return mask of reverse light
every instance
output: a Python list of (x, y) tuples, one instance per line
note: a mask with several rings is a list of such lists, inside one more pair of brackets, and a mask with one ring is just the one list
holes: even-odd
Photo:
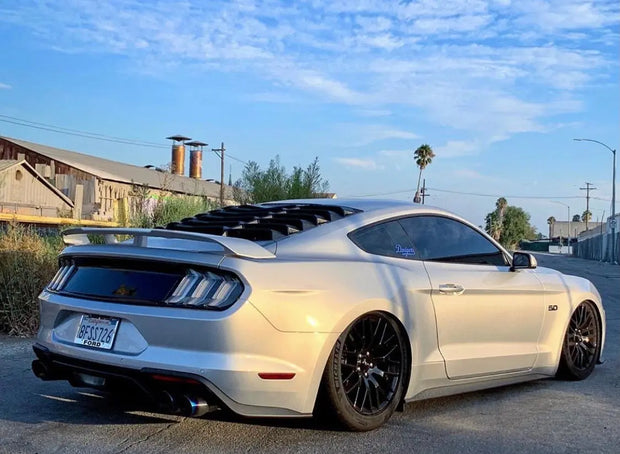
[(239, 279), (232, 275), (224, 274), (217, 274), (210, 271), (200, 272), (190, 269), (181, 280), (169, 298), (165, 301), (167, 305), (221, 310), (225, 309), (233, 304), (241, 294), (243, 290), (243, 285)]

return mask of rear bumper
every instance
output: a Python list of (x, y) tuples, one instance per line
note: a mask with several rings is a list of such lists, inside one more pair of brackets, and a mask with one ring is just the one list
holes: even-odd
[[(223, 312), (215, 312), (186, 309), (136, 306), (74, 298), (43, 292), (40, 297), (41, 309), (41, 327), (34, 349), (40, 361), (57, 373), (57, 378), (80, 383), (77, 373), (133, 384), (151, 398), (161, 390), (161, 383), (153, 383), (152, 374), (181, 377), (195, 381), (200, 391), (215, 397), (218, 403), (243, 416), (309, 416), (312, 412), (323, 368), (338, 333), (287, 333), (279, 331), (248, 301)], [(121, 321), (112, 350), (100, 350), (73, 343), (81, 315), (85, 313), (117, 318)], [(283, 373), (294, 374), (292, 379), (263, 379), (258, 373)]]
[(181, 397), (191, 396), (196, 400), (204, 401), (207, 409), (214, 409), (221, 408), (226, 406), (213, 390), (214, 386), (207, 380), (197, 375), (165, 370), (144, 368), (140, 370), (105, 365), (63, 356), (51, 352), (41, 345), (35, 344), (33, 349), (38, 359), (32, 362), (32, 368), (35, 375), (43, 380), (67, 380), (75, 387), (92, 387), (115, 391), (120, 390), (127, 392), (139, 391), (142, 395), (153, 403), (158, 404), (161, 410), (171, 412), (177, 412), (182, 411)]

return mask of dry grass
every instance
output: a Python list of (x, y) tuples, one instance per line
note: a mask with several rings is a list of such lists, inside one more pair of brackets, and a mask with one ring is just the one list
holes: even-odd
[[(43, 236), (35, 229), (19, 224), (8, 224), (4, 226), (0, 225), (0, 332), (18, 336), (28, 336), (37, 332), (39, 325), (38, 295), (57, 272), (57, 257), (63, 247), (60, 234)], [(132, 220), (132, 227), (153, 227), (194, 215), (214, 208), (215, 204), (202, 197), (176, 197), (161, 201), (151, 213), (141, 213)]]
[(190, 196), (175, 196), (159, 200), (153, 209), (149, 211), (141, 207), (137, 208), (131, 217), (130, 224), (133, 227), (152, 228), (156, 226), (164, 226), (171, 222), (178, 221), (184, 218), (193, 216), (213, 209), (217, 207), (216, 203), (208, 200), (206, 197)]
[(0, 232), (0, 332), (21, 336), (25, 336), (33, 334), (38, 330), (39, 316), (37, 296), (54, 275), (57, 269), (57, 255), (63, 247), (59, 236), (42, 237), (33, 229), (16, 224), (8, 224)]

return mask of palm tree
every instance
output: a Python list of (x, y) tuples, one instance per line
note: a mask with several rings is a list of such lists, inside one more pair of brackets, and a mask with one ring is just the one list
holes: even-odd
[(414, 201), (416, 203), (420, 203), (421, 199), (419, 190), (420, 186), (421, 177), (423, 169), (429, 165), (432, 161), (435, 155), (430, 145), (426, 144), (423, 144), (417, 148), (414, 153), (414, 156), (416, 164), (420, 169)]
[(496, 202), (496, 208), (498, 215), (498, 219), (500, 231), (500, 235), (503, 228), (504, 214), (507, 207), (507, 201), (504, 197), (500, 197)]
[(551, 216), (547, 219), (547, 222), (549, 226), (549, 240), (551, 240), (552, 236), (552, 226), (556, 221), (555, 217)]
[(592, 217), (592, 213), (588, 210), (585, 210), (582, 215), (582, 222), (585, 222), (586, 224), (586, 232), (588, 229), (588, 222), (590, 222)]
[(497, 213), (491, 213), (491, 215), (489, 220), (490, 228), (489, 226), (489, 231), (488, 233), (497, 241), (499, 241), (501, 237), (502, 230), (502, 226), (499, 219), (497, 215)]
[(585, 210), (581, 216), (582, 222), (587, 222), (591, 221), (592, 215), (590, 211), (589, 210)]

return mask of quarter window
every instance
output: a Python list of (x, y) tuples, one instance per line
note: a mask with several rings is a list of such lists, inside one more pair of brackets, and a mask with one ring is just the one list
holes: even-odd
[(369, 253), (386, 256), (412, 259), (418, 257), (410, 239), (399, 222), (395, 220), (360, 229), (350, 234), (350, 237), (357, 246)]
[(462, 223), (452, 219), (436, 216), (415, 216), (398, 220), (413, 243), (419, 258), (423, 260), (474, 264), (486, 264), (500, 266), (508, 265), (504, 254), (496, 246), (481, 234), (472, 228)]

